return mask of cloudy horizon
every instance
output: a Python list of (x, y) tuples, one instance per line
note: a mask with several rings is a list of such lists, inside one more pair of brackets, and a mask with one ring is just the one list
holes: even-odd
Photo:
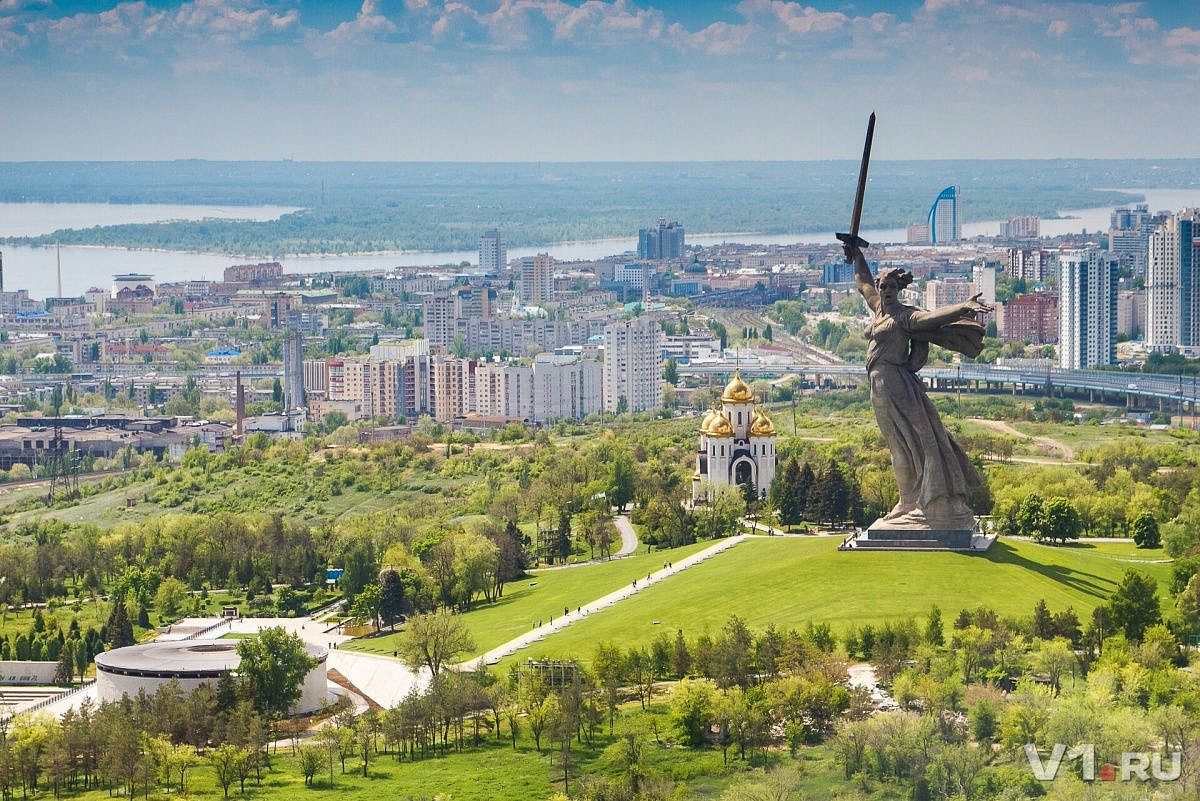
[(1172, 158), (1196, 156), (1194, 132), (1200, 117), (1191, 98), (1200, 69), (1200, 35), (1182, 4), (929, 1), (921, 3), (663, 2), (528, 0), (364, 0), (360, 3), (193, 0), (189, 2), (60, 2), (0, 0), (0, 83), (7, 101), (0, 127), (7, 160), (150, 159), (444, 160), (449, 161), (803, 160), (856, 158), (867, 112), (881, 116), (875, 154), (882, 159), (981, 158)]

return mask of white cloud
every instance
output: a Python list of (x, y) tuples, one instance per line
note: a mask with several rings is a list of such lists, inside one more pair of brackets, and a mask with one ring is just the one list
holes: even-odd
[(394, 32), (396, 28), (395, 24), (380, 12), (376, 0), (363, 0), (359, 11), (354, 19), (341, 23), (325, 35), (336, 41), (345, 41)]
[(1070, 30), (1070, 24), (1065, 20), (1057, 19), (1051, 21), (1047, 27), (1047, 34), (1055, 38), (1060, 38), (1067, 34)]

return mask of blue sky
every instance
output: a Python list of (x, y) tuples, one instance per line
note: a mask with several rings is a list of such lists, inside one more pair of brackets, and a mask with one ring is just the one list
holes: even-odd
[(890, 3), (809, 3), (772, 0), (669, 2), (585, 0), (363, 0), (355, 3), (212, 0), (126, 2), (0, 0), (0, 131), (5, 159), (255, 158), (421, 160), (663, 160), (856, 158), (867, 112), (879, 112), (878, 158), (1123, 157), (1197, 157), (1200, 28), (1194, 1), (1129, 3), (954, 0)]

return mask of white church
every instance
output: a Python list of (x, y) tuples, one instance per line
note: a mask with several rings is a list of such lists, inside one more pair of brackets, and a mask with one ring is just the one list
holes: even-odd
[(701, 423), (696, 470), (692, 478), (692, 499), (694, 504), (708, 503), (716, 487), (727, 485), (740, 486), (751, 480), (759, 497), (765, 497), (776, 470), (776, 432), (772, 422), (765, 412), (755, 407), (752, 392), (739, 374), (735, 374), (723, 391), (720, 404), (706, 414)]

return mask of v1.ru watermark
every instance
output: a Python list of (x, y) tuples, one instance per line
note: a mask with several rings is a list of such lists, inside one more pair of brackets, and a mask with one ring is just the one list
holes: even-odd
[(1080, 759), (1081, 777), (1084, 781), (1118, 781), (1127, 782), (1132, 780), (1147, 781), (1151, 779), (1164, 782), (1177, 780), (1181, 776), (1182, 759), (1180, 751), (1171, 751), (1166, 755), (1170, 761), (1164, 766), (1164, 754), (1155, 752), (1126, 752), (1121, 755), (1119, 766), (1106, 763), (1097, 766), (1094, 745), (1089, 743), (1070, 748), (1060, 743), (1054, 745), (1046, 760), (1042, 758), (1034, 744), (1028, 743), (1023, 748), (1031, 770), (1037, 779), (1043, 781), (1053, 781), (1056, 777), (1064, 759), (1068, 761)]

